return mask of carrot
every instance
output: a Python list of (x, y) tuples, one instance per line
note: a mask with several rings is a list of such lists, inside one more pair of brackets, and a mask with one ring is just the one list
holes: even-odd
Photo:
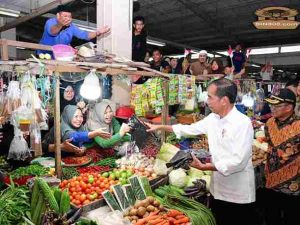
[(149, 216), (157, 215), (160, 211), (158, 210), (155, 211), (150, 213)]
[(177, 220), (175, 218), (171, 217), (167, 217), (167, 220), (170, 222), (175, 222)]
[(170, 223), (168, 221), (164, 220), (162, 220), (162, 221), (156, 224), (157, 225), (170, 225)]
[(165, 221), (161, 218), (156, 218), (158, 219), (150, 220), (149, 219), (148, 224), (151, 225), (156, 225), (162, 222), (163, 222)]
[(136, 224), (134, 225), (142, 225), (147, 222), (151, 220), (154, 220), (159, 218), (161, 216), (159, 215), (150, 215), (152, 216), (149, 215), (148, 217), (138, 220)]
[(187, 217), (183, 217), (185, 218), (182, 218), (178, 220), (175, 221), (174, 224), (178, 224), (185, 223), (189, 222), (189, 218)]
[(181, 219), (185, 217), (187, 217), (183, 214), (181, 215), (177, 215), (175, 218), (176, 220)]
[(170, 211), (166, 214), (170, 217), (174, 217), (174, 218), (178, 215), (182, 215), (183, 213), (177, 210), (168, 210)]

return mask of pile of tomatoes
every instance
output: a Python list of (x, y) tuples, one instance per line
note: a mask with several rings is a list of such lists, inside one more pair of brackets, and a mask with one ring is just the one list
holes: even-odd
[(86, 173), (68, 180), (65, 180), (60, 183), (60, 187), (62, 190), (67, 188), (69, 192), (70, 198), (72, 203), (78, 207), (82, 207), (82, 206), (90, 203), (98, 199), (102, 198), (102, 194), (101, 193), (106, 190), (110, 190), (110, 187), (118, 183), (119, 181), (111, 179), (110, 177), (104, 177), (100, 175), (102, 174), (96, 173)]

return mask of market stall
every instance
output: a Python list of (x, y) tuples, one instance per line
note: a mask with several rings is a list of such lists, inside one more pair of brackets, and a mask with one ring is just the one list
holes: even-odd
[[(210, 162), (210, 157), (207, 136), (192, 137), (177, 139), (174, 133), (169, 134), (163, 133), (159, 134), (162, 145), (159, 144), (157, 136), (146, 132), (147, 128), (143, 121), (147, 119), (154, 123), (170, 124), (174, 122), (168, 117), (169, 105), (179, 105), (183, 106), (176, 115), (177, 122), (189, 124), (199, 121), (205, 117), (200, 111), (199, 106), (205, 108), (207, 82), (197, 80), (195, 76), (178, 74), (170, 75), (153, 70), (143, 63), (137, 63), (120, 58), (107, 62), (68, 61), (50, 60), (43, 60), (33, 57), (24, 61), (0, 61), (0, 71), (5, 72), (12, 72), (13, 81), (21, 80), (22, 91), (28, 87), (35, 87), (40, 82), (45, 82), (51, 80), (52, 90), (41, 88), (41, 105), (48, 102), (50, 95), (54, 100), (55, 168), (51, 168), (54, 164), (47, 158), (40, 158), (42, 152), (39, 146), (41, 139), (37, 139), (36, 135), (32, 140), (35, 144), (32, 149), (36, 158), (31, 161), (31, 165), (10, 171), (5, 178), (5, 183), (9, 184), (13, 182), (21, 187), (12, 185), (1, 194), (0, 201), (7, 197), (12, 198), (11, 193), (18, 192), (30, 205), (24, 203), (19, 205), (29, 212), (31, 216), (23, 215), (14, 219), (30, 224), (30, 220), (35, 224), (73, 224), (79, 217), (95, 221), (99, 224), (170, 224), (200, 224), (215, 224), (215, 220), (209, 208), (209, 188), (211, 172), (194, 169), (189, 166), (192, 159), (191, 152), (203, 162)], [(121, 147), (121, 151), (126, 152), (125, 156), (116, 158), (109, 153), (101, 157), (93, 153), (87, 156), (61, 158), (61, 143), (60, 82), (61, 74), (65, 72), (80, 73), (85, 74), (92, 70), (97, 73), (107, 74), (124, 79), (123, 75), (130, 76), (140, 75), (153, 77), (143, 85), (132, 86), (131, 99), (131, 105), (135, 110), (136, 116), (132, 116), (128, 121), (133, 130), (131, 134), (133, 142)], [(263, 85), (267, 85), (267, 90), (275, 92), (281, 84), (270, 82), (264, 82), (258, 83), (252, 79), (236, 80), (239, 91), (238, 103), (244, 107), (244, 112), (254, 120), (254, 104), (258, 99), (262, 100), (261, 91)], [(259, 188), (263, 181), (262, 167), (266, 157), (267, 145), (264, 141), (264, 134), (260, 130), (263, 124), (255, 122), (257, 129), (253, 146), (253, 164), (257, 171), (256, 183)], [(28, 131), (28, 123), (21, 124), (20, 119), (25, 112), (19, 109), (16, 119), (20, 130)], [(1, 168), (9, 168), (9, 163), (2, 157)], [(12, 43), (1, 40), (0, 44), (18, 46), (23, 43)], [(18, 86), (13, 86), (11, 80), (9, 90), (17, 90)], [(21, 189), (26, 185), (31, 187), (31, 192)], [(35, 114), (32, 119), (24, 118), (31, 121), (37, 119)], [(207, 75), (208, 78), (216, 78), (216, 75)], [(77, 224), (93, 224), (90, 222), (81, 222)], [(26, 104), (31, 103), (28, 96)], [(16, 99), (17, 106), (12, 111), (16, 110), (19, 103)], [(162, 115), (159, 119), (152, 117)], [(30, 44), (31, 48), (39, 48)], [(6, 221), (11, 219), (5, 216)]]

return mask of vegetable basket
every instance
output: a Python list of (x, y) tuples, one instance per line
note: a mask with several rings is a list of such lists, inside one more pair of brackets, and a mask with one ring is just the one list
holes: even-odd
[(176, 117), (178, 123), (185, 124), (191, 124), (196, 122), (202, 119), (200, 117), (198, 114), (194, 113), (191, 113), (193, 114), (177, 114)]

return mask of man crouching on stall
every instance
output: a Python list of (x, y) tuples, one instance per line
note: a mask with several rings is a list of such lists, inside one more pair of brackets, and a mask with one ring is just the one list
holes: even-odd
[(253, 129), (250, 119), (236, 109), (234, 105), (237, 94), (237, 85), (230, 80), (222, 78), (211, 82), (208, 87), (208, 105), (213, 112), (202, 120), (190, 125), (177, 124), (172, 126), (168, 125), (158, 125), (146, 124), (150, 127), (148, 131), (163, 130), (175, 133), (178, 138), (185, 135), (195, 135), (206, 134), (208, 138), (209, 147), (213, 162), (204, 164), (194, 156), (191, 166), (201, 170), (213, 170), (210, 187), (210, 191), (213, 196), (212, 210), (215, 215), (217, 223), (219, 225), (229, 224), (234, 225), (246, 224), (253, 225), (252, 221), (253, 217), (253, 203), (255, 200), (255, 180), (251, 157), (252, 153)]

